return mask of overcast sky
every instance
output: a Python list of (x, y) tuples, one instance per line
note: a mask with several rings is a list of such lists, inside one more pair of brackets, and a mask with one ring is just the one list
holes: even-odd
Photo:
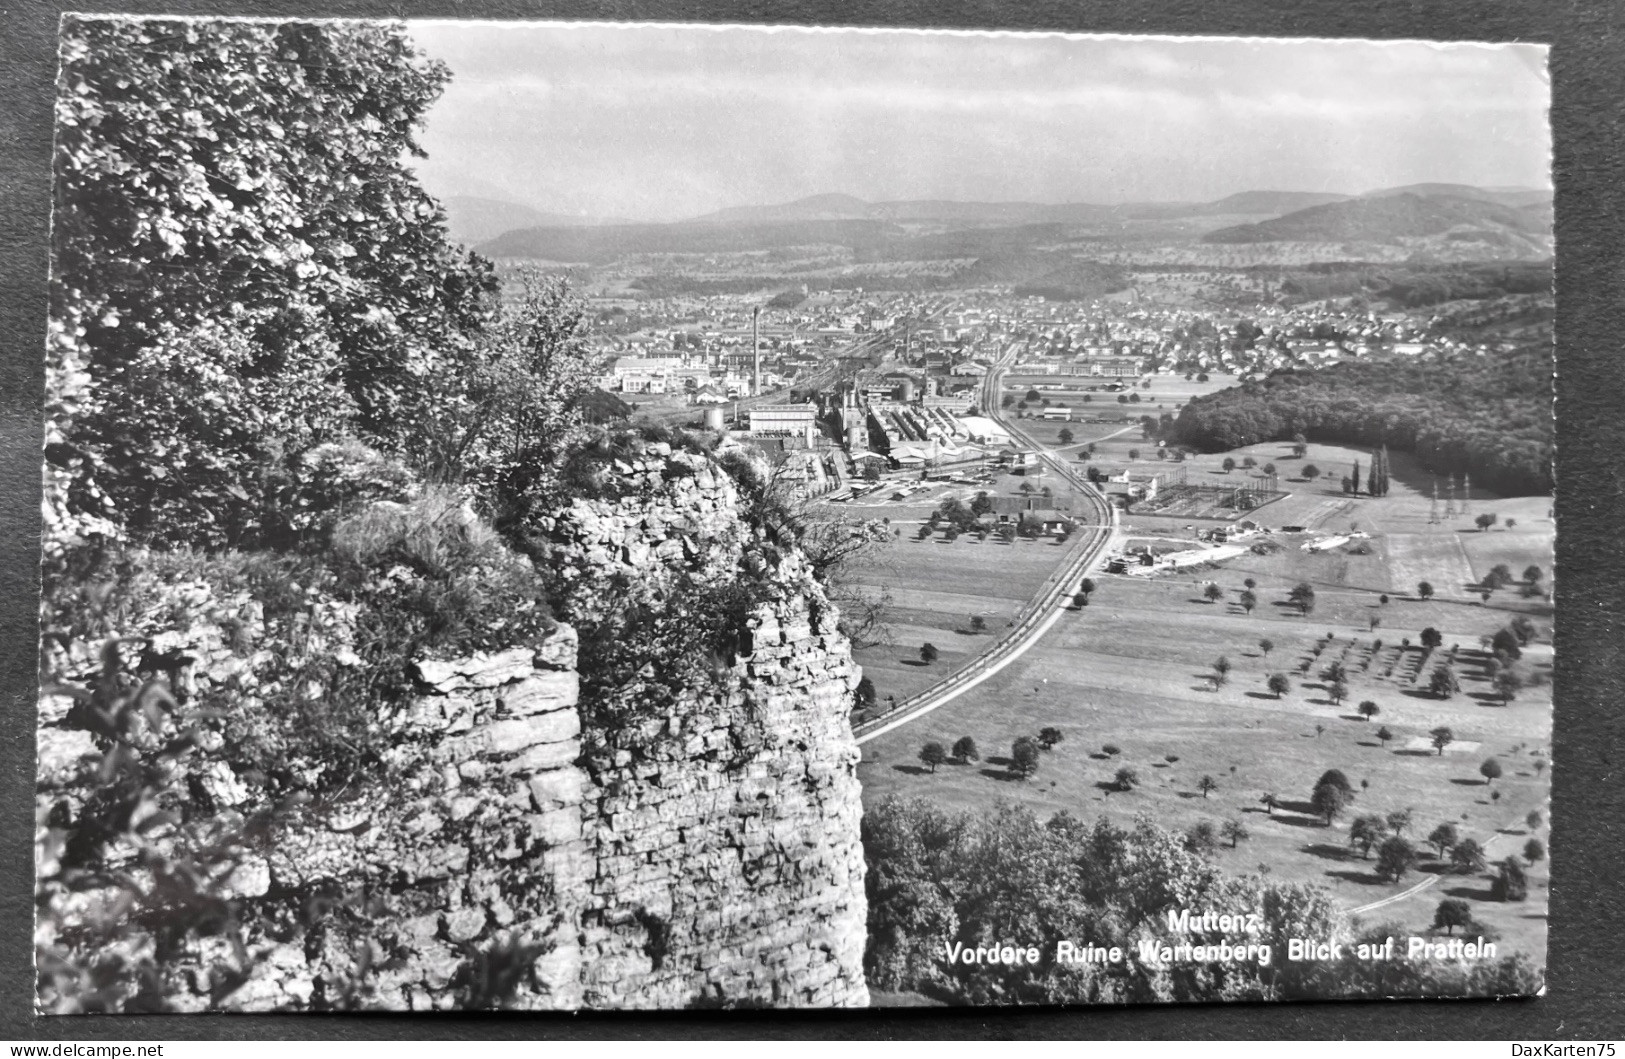
[(430, 114), (420, 172), (433, 193), (503, 198), (549, 212), (655, 220), (679, 219), (727, 206), (774, 203), (835, 191), (873, 201), (920, 198), (1052, 202), (1207, 201), (1248, 189), (1359, 191), (1423, 181), (1542, 187), (1549, 186), (1548, 83), (1544, 47), (1317, 41), (1195, 40), (569, 24), (412, 22), (412, 35), (429, 54), (449, 64), (455, 80)]

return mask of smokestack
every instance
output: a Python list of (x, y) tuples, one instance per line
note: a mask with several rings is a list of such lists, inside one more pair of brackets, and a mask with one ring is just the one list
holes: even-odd
[(761, 390), (759, 324), (760, 306), (755, 306), (752, 311), (753, 357), (753, 381), (752, 396), (760, 395)]

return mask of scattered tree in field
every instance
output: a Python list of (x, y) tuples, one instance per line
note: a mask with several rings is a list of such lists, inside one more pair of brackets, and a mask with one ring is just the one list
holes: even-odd
[(1422, 630), (1419, 639), (1421, 646), (1428, 649), (1437, 649), (1442, 643), (1442, 635), (1439, 630), (1433, 627), (1427, 627)]
[(1236, 468), (1236, 461), (1230, 457), (1225, 457), (1221, 464), (1223, 471), (1227, 474), (1231, 473)]
[(1267, 657), (1275, 645), (1273, 641), (1267, 638), (1263, 638), (1258, 641), (1258, 646), (1263, 655)]
[(1289, 593), (1288, 600), (1299, 607), (1300, 614), (1305, 617), (1312, 613), (1315, 605), (1316, 594), (1313, 586), (1305, 582), (1299, 582)]
[(1531, 584), (1535, 584), (1541, 581), (1543, 577), (1542, 567), (1532, 564), (1523, 571), (1523, 580)]
[(1532, 865), (1545, 857), (1545, 848), (1542, 842), (1537, 838), (1530, 838), (1523, 847), (1523, 856)]
[(1486, 785), (1492, 785), (1494, 780), (1502, 776), (1503, 770), (1499, 761), (1494, 758), (1488, 758), (1480, 765), (1479, 772), (1485, 779)]
[(1446, 929), (1448, 935), (1453, 935), (1453, 931), (1457, 926), (1467, 931), (1472, 925), (1473, 921), (1470, 907), (1466, 901), (1458, 898), (1447, 898), (1439, 903), (1436, 909), (1433, 925), (1434, 929)]
[(1180, 760), (1180, 756), (1176, 754), (1165, 755), (1164, 760), (1168, 765), (1172, 765), (1176, 763)]
[(1064, 733), (1058, 728), (1051, 726), (1042, 728), (1038, 736), (1038, 742), (1043, 749), (1049, 750), (1064, 740)]
[(1380, 708), (1373, 700), (1363, 700), (1358, 704), (1357, 711), (1367, 723), (1373, 718), (1380, 713)]
[(1388, 812), (1384, 819), (1389, 830), (1395, 834), (1401, 834), (1411, 826), (1414, 813), (1412, 808)]
[(979, 760), (979, 754), (977, 744), (971, 736), (965, 735), (956, 741), (952, 751), (954, 758), (962, 763)]
[(1484, 850), (1476, 840), (1464, 839), (1456, 844), (1452, 850), (1450, 856), (1453, 867), (1458, 873), (1469, 874), (1483, 870), (1486, 865)]
[(1331, 684), (1328, 691), (1334, 706), (1340, 706), (1342, 701), (1347, 697), (1349, 690), (1348, 683), (1343, 679), (1338, 679)]
[(1345, 788), (1322, 784), (1315, 788), (1311, 797), (1311, 809), (1323, 819), (1323, 825), (1329, 827), (1335, 818), (1344, 812), (1353, 799), (1353, 793)]
[(1537, 776), (1541, 775), (1546, 766), (1546, 762), (1542, 759), (1536, 759), (1533, 763), (1533, 767)]
[(1283, 674), (1272, 674), (1267, 678), (1266, 685), (1268, 689), (1279, 700), (1291, 687), (1289, 679)]
[(1010, 770), (1025, 780), (1038, 770), (1041, 754), (1039, 744), (1030, 737), (1024, 736), (1015, 740), (1012, 746)]
[(1371, 813), (1356, 818), (1350, 825), (1349, 843), (1362, 851), (1362, 859), (1367, 859), (1371, 849), (1388, 836), (1388, 830), (1384, 819)]
[(1388, 727), (1384, 726), (1379, 728), (1376, 733), (1376, 737), (1385, 748), (1387, 743), (1394, 738), (1394, 734)]
[(1531, 833), (1536, 830), (1542, 825), (1543, 821), (1542, 815), (1539, 811), (1531, 810), (1524, 820), (1528, 829)]
[(932, 741), (924, 744), (918, 755), (920, 760), (930, 767), (930, 771), (934, 774), (938, 766), (946, 761), (948, 756), (945, 748), (941, 742)]
[(1399, 882), (1410, 869), (1415, 859), (1415, 848), (1409, 841), (1397, 835), (1393, 835), (1384, 840), (1378, 849), (1378, 856), (1375, 870), (1378, 876), (1395, 883)]
[(1259, 798), (1260, 802), (1266, 806), (1267, 815), (1273, 816), (1273, 812), (1279, 803), (1279, 798), (1273, 793), (1265, 793)]
[(1245, 590), (1240, 594), (1239, 599), (1240, 604), (1243, 608), (1245, 613), (1250, 614), (1255, 608), (1257, 604), (1257, 596), (1250, 590)]
[(1212, 665), (1213, 670), (1222, 676), (1227, 676), (1232, 669), (1232, 665), (1226, 656), (1222, 655), (1216, 659)]
[(1421, 599), (1426, 600), (1430, 599), (1434, 594), (1434, 588), (1429, 581), (1420, 581), (1417, 587), (1417, 594)]
[(1454, 741), (1454, 736), (1452, 731), (1449, 727), (1441, 726), (1430, 731), (1431, 743), (1438, 755), (1442, 756), (1443, 750)]
[(1426, 842), (1437, 851), (1437, 856), (1443, 858), (1449, 854), (1460, 841), (1459, 831), (1453, 822), (1445, 822), (1438, 825), (1429, 835)]
[(1514, 670), (1504, 669), (1496, 674), (1493, 681), (1496, 694), (1500, 697), (1504, 707), (1509, 705), (1523, 685), (1523, 680)]
[(1379, 596), (1379, 605), (1387, 605), (1390, 601), (1390, 597), (1385, 593)]
[(1325, 732), (1325, 725), (1318, 723), (1315, 726), (1316, 737), (1318, 738)]
[(1223, 590), (1216, 584), (1210, 583), (1204, 588), (1203, 593), (1204, 597), (1211, 603), (1216, 602), (1223, 594)]
[(1301, 458), (1306, 455), (1307, 450), (1306, 437), (1301, 433), (1295, 433), (1292, 439), (1292, 450), (1294, 457)]
[(1062, 428), (1058, 434), (1058, 438), (1061, 445), (1070, 445), (1074, 439), (1073, 432), (1067, 428)]
[(1185, 845), (1190, 851), (1200, 856), (1209, 856), (1216, 852), (1218, 847), (1217, 831), (1212, 823), (1208, 821), (1202, 821), (1195, 825), (1185, 835)]
[(1508, 902), (1524, 901), (1528, 895), (1528, 880), (1525, 870), (1515, 857), (1509, 857), (1499, 863), (1496, 879), (1492, 880), (1491, 893), (1493, 899)]
[(1133, 767), (1125, 766), (1117, 771), (1114, 778), (1116, 789), (1123, 792), (1132, 791), (1139, 783), (1139, 777), (1137, 772)]
[(981, 632), (985, 630), (986, 626), (985, 618), (979, 615), (973, 615), (970, 620), (971, 629), (975, 632)]
[(1204, 775), (1198, 782), (1197, 787), (1202, 793), (1205, 801), (1213, 791), (1218, 790), (1218, 785), (1211, 775)]
[(1318, 467), (1312, 464), (1307, 464), (1302, 470), (1303, 477), (1308, 480), (1315, 480), (1321, 473)]
[(1137, 461), (1140, 457), (1140, 450), (1137, 448), (1131, 448), (1128, 452), (1128, 458), (1132, 461)]
[(1430, 675), (1428, 689), (1433, 696), (1442, 699), (1448, 699), (1460, 691), (1459, 681), (1453, 669), (1447, 665), (1440, 665), (1434, 669)]
[(1498, 518), (1495, 514), (1485, 513), (1477, 516), (1474, 521), (1476, 525), (1481, 532), (1486, 532), (1497, 522)]
[(1230, 840), (1232, 849), (1237, 848), (1240, 841), (1251, 838), (1249, 829), (1238, 819), (1229, 819), (1222, 825), (1221, 832), (1223, 837)]
[(1527, 646), (1536, 636), (1538, 631), (1535, 625), (1527, 616), (1519, 615), (1512, 619), (1507, 628), (1514, 636), (1520, 646)]
[(1121, 753), (1121, 749), (1117, 746), (1113, 744), (1105, 744), (1102, 748), (1102, 753), (1109, 758), (1114, 757)]

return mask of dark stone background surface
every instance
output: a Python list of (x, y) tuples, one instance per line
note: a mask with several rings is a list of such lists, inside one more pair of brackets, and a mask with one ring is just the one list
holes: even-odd
[(36, 1019), (31, 1015), (32, 796), (37, 582), (39, 409), (45, 312), (54, 41), (61, 0), (20, 0), (0, 12), (0, 1038), (16, 1040), (706, 1038), (1210, 1039), (1351, 1038), (1570, 1040), (1625, 1038), (1624, 909), (1625, 786), (1615, 767), (1625, 748), (1619, 703), (1625, 702), (1625, 549), (1621, 546), (1625, 392), (1620, 363), (1625, 340), (1625, 156), (1625, 6), (1606, 0), (1413, 0), (1375, 5), (1324, 0), (1102, 0), (1005, 3), (988, 0), (641, 0), (433, 0), (408, 4), (377, 0), (97, 0), (80, 11), (207, 15), (618, 19), (1230, 35), (1348, 37), (1545, 42), (1552, 46), (1558, 263), (1559, 569), (1557, 705), (1551, 843), (1554, 862), (1548, 995), (1523, 1001), (1426, 1001), (1055, 1010), (941, 1009), (847, 1013), (593, 1014), (545, 1017), (128, 1017)]

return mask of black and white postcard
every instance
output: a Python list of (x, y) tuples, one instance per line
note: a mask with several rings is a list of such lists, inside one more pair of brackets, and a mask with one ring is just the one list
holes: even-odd
[(60, 23), (46, 379), (34, 949), (39, 1013), (530, 1011), (1047, 1005), (1537, 996), (1546, 975), (1554, 625), (1553, 200), (1546, 47), (1532, 44), (1002, 33), (620, 23), (214, 19), (69, 15)]

